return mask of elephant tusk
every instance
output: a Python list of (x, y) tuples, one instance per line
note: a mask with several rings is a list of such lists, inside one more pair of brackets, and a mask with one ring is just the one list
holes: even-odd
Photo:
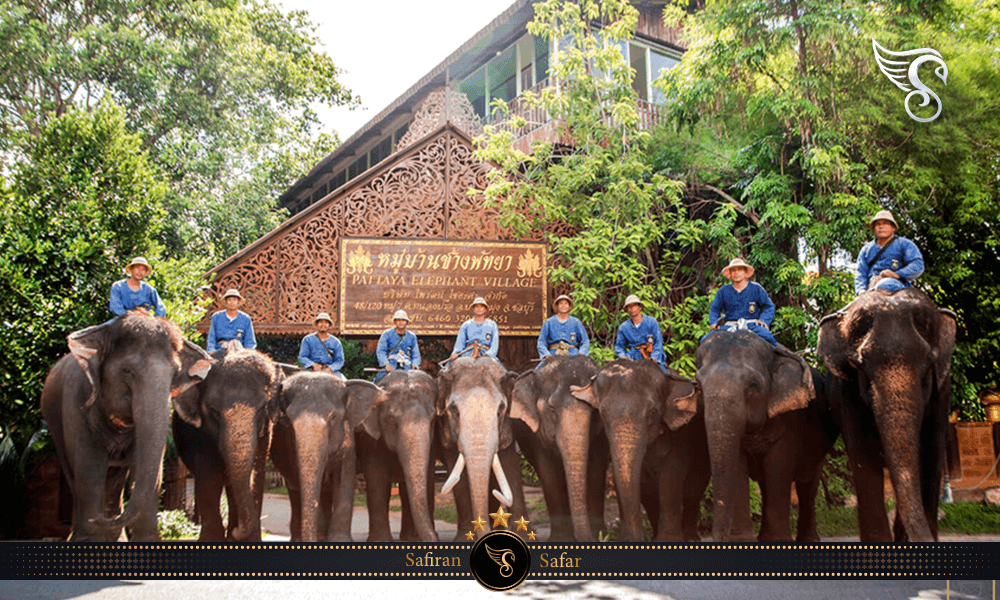
[(442, 494), (448, 494), (460, 480), (465, 464), (465, 460), (464, 453), (459, 453), (458, 458), (453, 469), (443, 487), (441, 491)]
[(494, 454), (492, 466), (494, 474), (498, 481), (501, 490), (493, 490), (493, 496), (506, 507), (512, 506), (513, 502), (513, 495), (506, 477), (503, 470), (498, 454)]

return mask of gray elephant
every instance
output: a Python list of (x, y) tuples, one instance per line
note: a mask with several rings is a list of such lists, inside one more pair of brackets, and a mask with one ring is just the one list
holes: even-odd
[(300, 372), (285, 380), (281, 387), (279, 416), (275, 424), (271, 448), (271, 460), (285, 479), (292, 513), (290, 527), (292, 541), (331, 541), (350, 542), (356, 460), (355, 432), (360, 428), (373, 437), (378, 428), (376, 404), (385, 400), (385, 392), (370, 382), (358, 380), (344, 381), (330, 373), (318, 372)]
[(924, 293), (910, 287), (893, 293), (877, 290), (862, 294), (843, 312), (822, 319), (817, 354), (828, 367), (831, 404), (843, 432), (858, 501), (858, 513), (861, 542), (878, 543), (892, 541), (883, 501), (884, 470), (887, 466), (898, 505), (894, 530), (896, 541), (929, 542), (937, 539), (937, 506), (944, 466), (950, 398), (950, 365), (955, 343), (956, 327), (954, 312), (938, 310)]
[[(835, 442), (838, 432), (822, 391), (822, 379), (801, 357), (781, 346), (773, 347), (752, 331), (741, 330), (734, 332), (718, 332), (708, 337), (699, 347), (696, 355), (697, 381), (700, 387), (711, 462), (714, 501), (713, 520), (713, 541), (792, 541), (789, 526), (791, 484), (794, 480), (799, 500), (798, 542), (819, 541), (815, 520), (815, 499), (824, 457)], [(755, 536), (749, 514), (748, 480), (750, 476), (760, 482), (762, 497), (762, 526), (759, 536)]]
[[(528, 515), (524, 499), (518, 456), (514, 447), (509, 414), (511, 409), (507, 399), (516, 373), (509, 372), (494, 358), (485, 356), (477, 358), (463, 357), (454, 360), (439, 376), (436, 408), (441, 421), (438, 428), (438, 447), (450, 474), (441, 491), (446, 494), (454, 490), (459, 526), (478, 518), (487, 519), (490, 512), (495, 512), (496, 505), (490, 510), (490, 489), (495, 484), (492, 494), (515, 518)], [(491, 530), (488, 522), (484, 529), (475, 533), (480, 536)], [(456, 540), (463, 535), (460, 527)]]
[(592, 406), (575, 398), (570, 391), (571, 386), (585, 386), (599, 369), (588, 356), (552, 356), (546, 358), (539, 368), (523, 373), (515, 380), (511, 394), (511, 416), (515, 438), (522, 453), (535, 469), (541, 481), (551, 526), (549, 541), (593, 542), (597, 531), (603, 527), (605, 473), (608, 462), (608, 447), (599, 416)]
[(586, 386), (573, 388), (573, 396), (597, 408), (609, 446), (622, 522), (621, 541), (640, 541), (644, 539), (640, 504), (645, 506), (657, 541), (699, 541), (697, 526), (701, 501), (709, 479), (708, 454), (703, 423), (680, 416), (680, 408), (697, 404), (696, 384), (669, 369), (666, 374), (651, 360), (619, 359), (604, 366)]
[[(159, 541), (157, 526), (158, 496), (171, 400), (208, 375), (213, 361), (204, 351), (185, 339), (170, 321), (133, 311), (110, 322), (75, 332), (68, 337), (70, 354), (60, 359), (48, 373), (41, 397), (41, 410), (49, 428), (63, 472), (73, 495), (73, 523), (70, 540), (110, 542), (120, 539), (123, 527), (130, 527), (132, 541)], [(127, 508), (121, 512), (122, 493), (128, 474), (134, 483)]]
[(391, 483), (398, 482), (403, 508), (400, 540), (436, 542), (438, 537), (434, 529), (432, 516), (433, 496), (433, 467), (432, 456), (436, 419), (437, 384), (431, 376), (420, 370), (394, 370), (381, 379), (378, 385), (385, 391), (385, 400), (376, 404), (377, 417), (371, 421), (372, 427), (358, 431), (356, 435), (359, 461), (364, 472), (369, 519), (369, 542), (393, 541), (389, 525), (389, 502)]
[[(195, 508), (201, 523), (200, 542), (226, 541), (251, 542), (262, 540), (260, 522), (264, 476), (273, 419), (277, 417), (277, 404), (283, 373), (267, 356), (256, 351), (231, 348), (211, 354), (217, 362), (204, 382), (176, 399), (172, 425), (174, 438), (180, 457), (195, 478)], [(220, 508), (220, 496), (225, 487), (229, 508), (228, 528), (224, 530)]]

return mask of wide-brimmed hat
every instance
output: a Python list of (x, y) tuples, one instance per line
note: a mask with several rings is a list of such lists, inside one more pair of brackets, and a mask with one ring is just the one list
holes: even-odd
[(557, 297), (553, 302), (553, 308), (555, 308), (561, 300), (565, 300), (569, 302), (571, 308), (573, 306), (573, 302), (570, 296), (564, 294)]
[(489, 306), (483, 297), (476, 297), (473, 301), (470, 306), (470, 309), (474, 307), (475, 305), (480, 304), (487, 308), (488, 310)]
[(325, 312), (320, 312), (316, 317), (313, 322), (314, 326), (319, 320), (325, 320), (332, 325), (332, 320), (329, 314)]
[(148, 261), (143, 257), (134, 257), (130, 262), (124, 269), (125, 273), (131, 276), (131, 269), (136, 265), (142, 265), (146, 267), (151, 274), (152, 269)]
[(393, 321), (402, 319), (409, 322), (410, 320), (405, 310), (400, 309), (395, 312), (392, 317)]
[(230, 289), (225, 292), (222, 298), (224, 300), (230, 297), (236, 297), (241, 300), (243, 299), (240, 293), (237, 289)]
[(624, 308), (626, 309), (632, 304), (639, 304), (640, 307), (644, 306), (642, 301), (640, 300), (638, 296), (633, 294), (628, 296), (625, 301)]
[(877, 220), (885, 220), (890, 222), (893, 224), (894, 228), (898, 229), (898, 224), (894, 218), (891, 212), (887, 210), (881, 210), (869, 220), (869, 226), (872, 230)]
[(742, 258), (734, 258), (727, 266), (722, 269), (722, 275), (730, 279), (730, 273), (731, 269), (741, 267), (746, 269), (748, 273), (748, 278), (753, 276), (755, 269), (744, 261)]

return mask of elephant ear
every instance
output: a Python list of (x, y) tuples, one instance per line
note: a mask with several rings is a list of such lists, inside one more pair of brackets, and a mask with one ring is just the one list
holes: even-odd
[(570, 385), (570, 391), (572, 396), (586, 403), (595, 409), (599, 409), (599, 399), (593, 387), (596, 380), (600, 373), (594, 375), (586, 385), (582, 386)]
[(84, 407), (91, 406), (99, 394), (100, 366), (105, 356), (109, 340), (110, 322), (101, 325), (93, 326), (71, 333), (67, 338), (70, 353), (82, 369), (91, 385), (91, 393)]
[(508, 395), (511, 405), (509, 418), (523, 421), (533, 432), (537, 432), (539, 427), (539, 414), (536, 402), (538, 398), (537, 377), (534, 371), (528, 371), (517, 378), (512, 387), (512, 391)]
[(518, 377), (518, 373), (511, 371), (506, 371), (500, 380), (499, 386), (507, 401), (506, 415), (501, 424), (500, 431), (500, 448), (506, 448), (512, 444), (514, 440), (511, 423), (513, 404), (510, 400), (514, 384)]
[(851, 374), (854, 369), (849, 358), (854, 351), (850, 346), (846, 329), (848, 321), (847, 315), (840, 313), (824, 316), (821, 321), (817, 347), (817, 354), (830, 371), (836, 376), (842, 379), (851, 379)]
[(378, 419), (378, 405), (386, 400), (386, 393), (382, 388), (370, 382), (359, 380), (351, 380), (346, 384), (347, 392), (347, 418), (353, 431), (362, 430), (377, 441), (381, 435)]
[(266, 408), (269, 420), (274, 423), (278, 420), (284, 408), (281, 404), (281, 394), (285, 377), (285, 372), (278, 363), (274, 363), (272, 376), (268, 392), (268, 399)]
[(181, 419), (195, 427), (201, 427), (200, 389), (198, 385), (207, 377), (212, 365), (217, 362), (198, 346), (185, 339), (178, 353), (178, 359), (181, 365), (171, 384), (171, 397), (175, 411)]
[(775, 350), (775, 359), (772, 364), (770, 396), (768, 406), (768, 417), (772, 418), (780, 414), (791, 411), (806, 408), (816, 394), (811, 369), (802, 357), (779, 345)]
[(438, 378), (436, 402), (436, 412), (438, 417), (445, 416), (447, 408), (447, 401), (451, 393), (451, 389), (454, 376), (453, 372), (446, 370), (440, 373)]
[(698, 407), (698, 399), (700, 392), (700, 386), (694, 381), (675, 374), (667, 374), (667, 384), (661, 392), (661, 399), (664, 403), (663, 420), (670, 430), (675, 431), (690, 422), (697, 413)]

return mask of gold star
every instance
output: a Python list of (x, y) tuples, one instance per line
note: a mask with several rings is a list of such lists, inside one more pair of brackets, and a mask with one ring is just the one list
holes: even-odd
[(503, 508), (501, 505), (495, 513), (491, 513), (488, 515), (494, 518), (493, 526), (494, 528), (501, 524), (504, 527), (508, 527), (507, 520), (508, 517), (513, 516), (509, 513), (505, 513)]
[(534, 531), (530, 531), (528, 534), (528, 539), (531, 541), (535, 541), (536, 537), (536, 533)]
[(473, 540), (475, 536), (474, 535), (472, 532), (473, 531), (469, 531), (465, 534), (467, 540)]
[(527, 531), (528, 530), (527, 526), (530, 521), (526, 520), (523, 515), (519, 520), (515, 521), (517, 527), (516, 531), (523, 530)]
[(474, 527), (473, 531), (481, 530), (485, 530), (484, 527), (487, 522), (477, 515), (477, 519), (471, 523), (475, 526)]

